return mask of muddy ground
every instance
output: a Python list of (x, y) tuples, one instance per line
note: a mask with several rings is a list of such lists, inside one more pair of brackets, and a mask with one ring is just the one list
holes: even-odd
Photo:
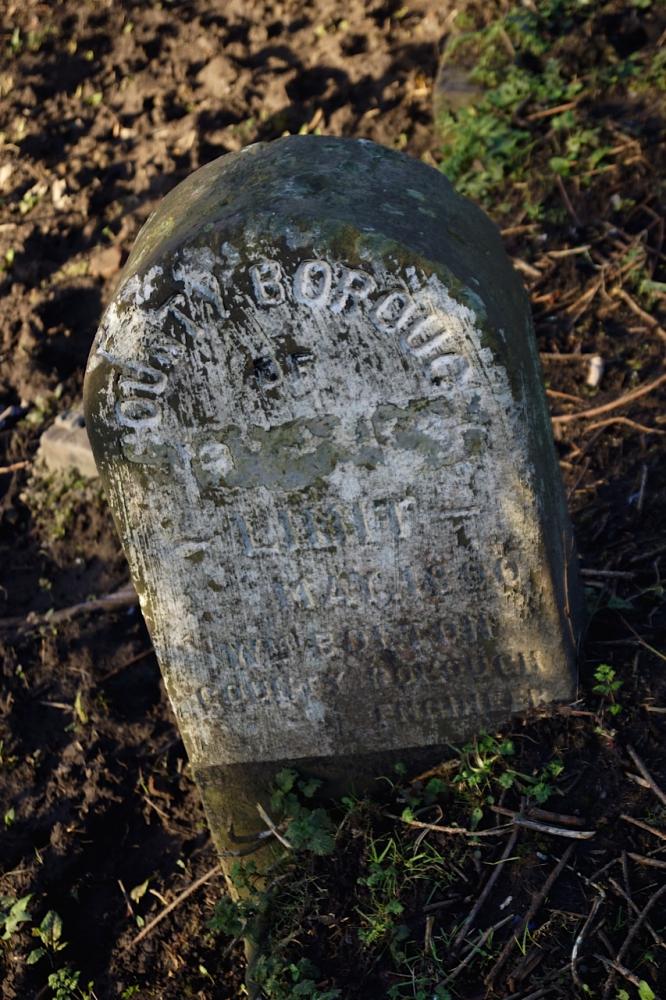
[[(24, 921), (6, 929), (0, 952), (1, 993), (8, 1000), (42, 997), (93, 997), (230, 998), (240, 996), (243, 971), (239, 946), (205, 926), (224, 887), (216, 874), (135, 946), (132, 941), (142, 927), (216, 862), (142, 618), (134, 606), (33, 626), (29, 617), (110, 593), (127, 581), (126, 565), (97, 485), (49, 482), (34, 469), (39, 437), (55, 415), (80, 399), (85, 361), (97, 323), (139, 228), (162, 196), (196, 167), (248, 143), (298, 131), (368, 137), (436, 164), (442, 159), (431, 116), (432, 81), (453, 20), (448, 4), (326, 0), (158, 3), (5, 1), (0, 7), (0, 613), (2, 656), (0, 712), (0, 912), (29, 894)], [(664, 989), (666, 896), (635, 926), (638, 914), (666, 882), (666, 799), (666, 688), (663, 657), (666, 467), (659, 386), (591, 420), (556, 423), (555, 430), (593, 614), (581, 665), (581, 701), (553, 718), (514, 724), (523, 770), (557, 754), (566, 766), (553, 810), (581, 818), (597, 838), (579, 843), (567, 875), (531, 926), (535, 942), (490, 993), (480, 977), (457, 977), (452, 995), (470, 1000), (481, 996), (578, 995), (576, 976), (549, 988), (551, 970), (566, 965), (583, 926), (581, 976), (594, 993), (630, 931), (634, 945), (621, 954), (623, 973), (608, 994)], [(665, 345), (663, 288), (646, 309), (622, 281), (621, 255), (639, 250), (650, 281), (663, 283), (663, 228), (654, 109), (637, 106), (609, 109), (639, 141), (638, 162), (626, 157), (592, 204), (583, 191), (565, 187), (561, 221), (541, 227), (520, 215), (502, 219), (506, 241), (530, 289), (553, 412), (560, 417), (649, 386), (662, 378)], [(355, 936), (357, 877), (364, 870), (360, 836), (343, 838), (336, 858), (317, 861), (316, 877), (330, 888), (326, 921), (317, 912), (302, 915), (299, 947), (319, 962), (321, 990), (339, 988), (344, 999), (385, 997), (399, 979), (388, 950), (363, 951)], [(496, 922), (505, 896), (524, 914), (568, 842), (541, 842), (533, 835), (517, 867), (487, 903)], [(464, 919), (483, 880), (479, 859), (439, 837), (443, 850), (454, 852), (463, 881), (436, 918), (447, 934)], [(652, 16), (643, 3), (614, 9), (616, 44), (640, 48), (647, 36), (640, 19)], [(553, 359), (552, 354), (602, 355), (607, 367), (599, 389), (586, 388), (587, 358)], [(610, 267), (608, 287), (584, 299), (599, 260), (576, 248), (592, 244)], [(608, 663), (622, 686), (604, 695), (594, 690), (599, 663)], [(81, 974), (58, 994), (46, 979), (61, 967)], [(62, 919), (62, 936), (34, 934), (50, 910)], [(610, 216), (620, 194), (634, 201), (621, 225)], [(409, 919), (423, 939), (423, 899), (415, 897)], [(658, 792), (641, 775), (627, 748), (637, 752)], [(26, 957), (38, 945), (46, 952), (31, 965)], [(606, 865), (619, 890), (596, 873)], [(483, 846), (485, 862), (502, 852)]]

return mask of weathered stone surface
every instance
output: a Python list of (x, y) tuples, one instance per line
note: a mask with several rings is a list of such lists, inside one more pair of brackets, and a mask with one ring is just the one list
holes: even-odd
[(492, 224), (434, 169), (365, 141), (293, 136), (229, 155), (199, 170), (167, 196), (138, 239), (92, 349), (86, 380), (86, 416), (91, 440), (178, 721), (220, 845), (232, 816), (238, 833), (261, 826), (254, 805), (277, 767), (290, 760), (344, 784), (414, 750), (416, 756), (525, 709), (572, 696), (578, 619), (575, 561), (525, 294)]
[(50, 472), (64, 472), (76, 469), (83, 477), (91, 479), (96, 478), (98, 474), (95, 461), (86, 431), (83, 411), (75, 409), (59, 415), (41, 437), (38, 455)]

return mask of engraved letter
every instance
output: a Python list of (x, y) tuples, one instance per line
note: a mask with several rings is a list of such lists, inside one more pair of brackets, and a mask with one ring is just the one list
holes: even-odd
[(330, 264), (323, 260), (310, 260), (300, 263), (294, 278), (294, 297), (299, 304), (306, 304), (312, 308), (321, 308), (327, 304), (330, 296), (332, 280), (332, 270)]

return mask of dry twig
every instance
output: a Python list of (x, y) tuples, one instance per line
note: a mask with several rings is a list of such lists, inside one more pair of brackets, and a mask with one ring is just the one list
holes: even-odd
[(630, 745), (627, 745), (626, 750), (650, 789), (661, 802), (666, 806), (666, 795), (658, 785), (637, 753)]
[(0, 475), (7, 474), (22, 470), (30, 465), (30, 462), (27, 460), (22, 460), (0, 468)]
[(660, 338), (666, 342), (666, 332), (655, 318), (640, 307), (626, 291), (620, 287), (616, 287), (612, 289), (611, 294), (622, 299), (625, 303), (653, 332), (657, 333)]
[[(666, 883), (652, 895), (629, 930), (617, 955), (615, 961), (618, 966), (622, 964), (631, 944), (647, 917), (650, 911), (655, 904), (666, 892)], [(611, 970), (605, 983), (602, 995), (604, 999), (608, 996), (612, 987), (615, 977), (615, 971)]]
[(639, 989), (641, 981), (638, 977), (624, 966), (615, 961), (598, 954), (594, 956), (606, 967), (617, 972)]
[(127, 947), (132, 948), (153, 931), (166, 917), (199, 888), (222, 870), (219, 861), (214, 867), (194, 882), (182, 892), (156, 916), (153, 920), (148, 923), (130, 943)]
[(560, 399), (571, 402), (580, 404), (584, 404), (585, 400), (581, 397), (576, 395), (551, 389), (546, 389), (546, 393), (549, 398)]
[(497, 960), (485, 979), (486, 985), (491, 989), (493, 984), (520, 936), (539, 910), (553, 885), (568, 862), (576, 845), (572, 844), (566, 850), (547, 878), (541, 890), (534, 897), (527, 912), (514, 933), (504, 947)]
[(623, 395), (608, 403), (576, 413), (551, 416), (552, 422), (558, 424), (580, 419), (586, 419), (606, 413), (626, 405), (650, 393), (666, 382), (666, 374)]
[(493, 888), (502, 870), (503, 865), (507, 862), (515, 846), (519, 830), (514, 830), (501, 855), (476, 902), (462, 924), (451, 946), (451, 950), (454, 954), (460, 947), (473, 923)]
[[(630, 910), (637, 916), (641, 913), (640, 909), (631, 897), (628, 891), (624, 890), (615, 879), (611, 877), (608, 882), (618, 895), (622, 897), (627, 904)], [(646, 919), (645, 924), (646, 928), (657, 946), (662, 948), (666, 948), (664, 941)]]
[(468, 953), (456, 967), (438, 984), (438, 988), (443, 987), (455, 979), (462, 972), (478, 953), (491, 935), (513, 920), (513, 914), (510, 914), (484, 931), (479, 938), (471, 947)]
[(620, 819), (648, 832), (662, 840), (666, 840), (666, 832), (660, 830), (641, 820), (629, 816), (625, 814), (621, 814)]
[(596, 831), (592, 830), (587, 830), (565, 829), (547, 824), (502, 807), (496, 806), (490, 806), (493, 812), (511, 817), (514, 824), (523, 827), (551, 835), (580, 840), (587, 840), (592, 838), (596, 835)]
[(623, 425), (642, 433), (666, 435), (666, 431), (644, 425), (625, 417), (619, 416), (605, 419), (605, 420), (593, 423), (585, 428), (588, 432), (616, 424)]
[(259, 814), (263, 821), (267, 824), (268, 830), (283, 846), (289, 850), (293, 850), (293, 846), (280, 832), (270, 817), (260, 803), (256, 803), (256, 807)]
[(662, 870), (666, 870), (666, 861), (662, 861), (643, 855), (641, 855), (636, 853), (628, 852), (627, 856), (638, 863), (649, 867), (653, 867)]
[(574, 943), (571, 955), (570, 965), (572, 978), (578, 989), (582, 991), (583, 985), (577, 972), (577, 966), (579, 954), (582, 944), (601, 904), (606, 896), (602, 893), (596, 897), (581, 930), (577, 936)]
[(540, 352), (540, 357), (542, 360), (567, 362), (572, 361), (588, 361), (596, 355), (589, 353), (562, 353)]
[(102, 610), (114, 610), (120, 608), (133, 606), (138, 603), (138, 597), (132, 585), (128, 585), (112, 593), (99, 598), (84, 602), (56, 611), (51, 611), (44, 614), (29, 613), (26, 617), (18, 616), (4, 619), (0, 619), (0, 630), (7, 629), (17, 629), (21, 631), (27, 631), (45, 625), (56, 625), (82, 614)]
[(408, 820), (391, 813), (383, 813), (388, 818), (398, 820), (409, 826), (425, 830), (454, 835), (462, 835), (472, 837), (480, 837), (501, 836), (512, 828), (512, 824), (507, 824), (490, 829), (478, 830), (470, 830), (466, 828), (438, 825), (440, 824), (428, 823), (416, 820)]

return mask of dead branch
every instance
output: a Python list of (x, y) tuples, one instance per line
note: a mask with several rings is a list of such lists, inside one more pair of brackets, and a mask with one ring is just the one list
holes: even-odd
[(652, 392), (666, 381), (666, 374), (650, 382), (605, 404), (572, 414), (556, 415), (550, 418), (553, 423), (559, 424), (579, 419), (586, 419), (606, 413), (626, 405)]
[[(645, 921), (650, 911), (654, 905), (666, 892), (666, 883), (652, 895), (629, 930), (617, 955), (615, 961), (618, 965), (622, 964), (632, 942)], [(605, 1000), (608, 996), (612, 987), (615, 977), (615, 970), (611, 970), (604, 985), (602, 996)]]
[(514, 830), (504, 849), (500, 858), (494, 866), (493, 870), (476, 902), (462, 924), (451, 946), (452, 953), (456, 952), (460, 947), (473, 923), (493, 888), (516, 843), (519, 831)]
[(136, 935), (127, 947), (130, 948), (135, 946), (149, 934), (174, 910), (199, 888), (217, 874), (221, 873), (222, 870), (219, 861), (213, 868), (199, 878), (182, 892)]
[(0, 475), (7, 474), (22, 470), (30, 465), (30, 462), (27, 460), (22, 460), (0, 468)]
[(388, 818), (398, 820), (406, 825), (425, 830), (454, 835), (461, 835), (471, 837), (481, 837), (500, 836), (512, 828), (512, 824), (507, 824), (490, 829), (478, 830), (470, 830), (466, 828), (449, 826), (445, 826), (433, 823), (428, 823), (416, 820), (408, 820), (394, 814), (388, 813), (383, 814)]
[(666, 431), (644, 425), (625, 417), (617, 416), (601, 421), (592, 424), (587, 427), (585, 431), (591, 431), (595, 430), (616, 424), (624, 425), (641, 433), (666, 435)]
[(484, 931), (479, 938), (471, 947), (468, 953), (456, 967), (439, 983), (437, 988), (443, 987), (455, 979), (468, 965), (493, 933), (500, 929), (508, 923), (513, 920), (513, 914), (510, 914)]
[(280, 832), (268, 814), (260, 803), (256, 803), (257, 810), (261, 818), (266, 824), (271, 834), (288, 850), (293, 850), (293, 846)]
[(517, 270), (534, 279), (540, 278), (543, 276), (541, 271), (519, 258), (512, 258), (513, 265)]
[(579, 99), (577, 99), (549, 108), (544, 109), (530, 114), (525, 117), (525, 120), (529, 122), (535, 121), (553, 116), (575, 108), (578, 103)]
[(635, 750), (628, 744), (626, 750), (650, 789), (661, 802), (666, 806), (666, 795), (660, 788)]
[(32, 611), (26, 617), (18, 616), (10, 618), (0, 619), (0, 630), (9, 629), (17, 629), (21, 632), (28, 631), (44, 625), (57, 625), (80, 615), (96, 611), (107, 611), (125, 607), (130, 607), (138, 604), (138, 597), (132, 585), (129, 584), (110, 594), (55, 611), (50, 611), (44, 614), (38, 614)]
[(649, 867), (653, 867), (662, 870), (666, 870), (666, 861), (662, 861), (643, 855), (641, 855), (636, 853), (628, 852), (628, 857), (640, 864)]
[[(611, 877), (608, 882), (615, 891), (627, 904), (629, 908), (635, 915), (639, 916), (641, 911), (628, 892), (623, 889), (615, 879)], [(662, 948), (666, 948), (663, 940), (646, 919), (645, 924), (646, 928), (657, 946)]]
[(663, 661), (666, 662), (666, 655), (655, 647), (645, 641), (641, 635), (630, 625), (623, 616), (620, 616), (621, 621), (634, 636), (638, 644)]
[(579, 404), (584, 404), (585, 400), (581, 397), (576, 395), (551, 389), (546, 389), (546, 393), (549, 398), (560, 399)]
[(568, 862), (576, 845), (572, 844), (566, 850), (547, 878), (541, 890), (534, 897), (527, 912), (521, 921), (517, 929), (505, 945), (497, 960), (486, 977), (485, 982), (490, 989), (514, 947), (520, 936), (539, 910), (553, 885)]
[(540, 352), (540, 357), (542, 360), (567, 362), (578, 361), (588, 361), (596, 355), (592, 353), (562, 353)]
[(580, 220), (573, 206), (561, 177), (559, 174), (555, 174), (555, 180), (566, 209), (576, 226), (580, 226)]
[(666, 342), (666, 330), (664, 330), (656, 319), (640, 307), (635, 301), (623, 288), (617, 286), (611, 290), (611, 295), (621, 298), (634, 314), (643, 320), (644, 323), (664, 341)]
[(557, 813), (542, 809), (535, 806), (529, 807), (529, 814), (528, 818), (551, 821), (564, 825), (579, 826), (584, 826), (586, 821), (577, 816)]
[(666, 832), (660, 830), (641, 820), (636, 819), (625, 814), (621, 814), (620, 819), (648, 832), (662, 840), (666, 840)]
[(624, 966), (615, 961), (609, 959), (603, 956), (596, 954), (595, 957), (606, 967), (619, 973), (624, 978), (635, 986), (640, 989), (641, 980), (638, 977)]
[(577, 972), (577, 966), (580, 950), (583, 942), (600, 906), (605, 898), (605, 894), (602, 893), (596, 897), (581, 930), (577, 936), (574, 943), (571, 955), (570, 965), (572, 978), (578, 989), (582, 991), (583, 985)]
[(534, 830), (539, 832), (571, 839), (586, 840), (593, 838), (597, 832), (593, 830), (584, 830), (564, 829), (532, 819), (520, 813), (498, 806), (491, 806), (492, 811), (502, 815), (510, 816), (515, 825)]

